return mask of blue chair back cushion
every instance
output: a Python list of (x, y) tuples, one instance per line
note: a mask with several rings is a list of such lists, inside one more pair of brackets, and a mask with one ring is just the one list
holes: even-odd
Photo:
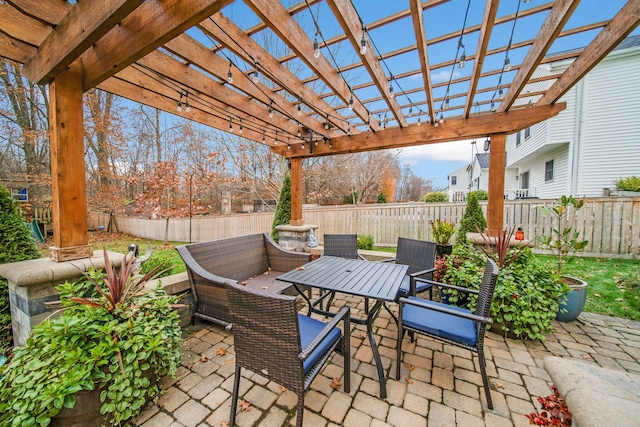
[[(464, 343), (470, 346), (475, 346), (477, 341), (476, 327), (473, 321), (444, 313), (407, 304), (403, 306), (402, 321), (404, 325), (427, 333), (444, 337), (453, 340)], [(419, 301), (426, 304), (436, 306), (443, 304), (414, 297), (409, 297), (409, 300)], [(446, 307), (462, 312), (471, 313), (471, 311), (466, 309), (450, 305), (446, 305)]]
[[(298, 314), (298, 318), (301, 340), (301, 345), (303, 349), (319, 334), (326, 325), (325, 323), (301, 314)], [(303, 365), (305, 375), (309, 369), (315, 365), (315, 364), (341, 336), (341, 332), (338, 328), (334, 328), (322, 342), (304, 362)]]
[[(400, 289), (400, 295), (408, 295), (410, 291), (410, 277), (407, 275), (405, 275), (401, 284)], [(423, 282), (416, 282), (416, 293), (420, 293), (426, 291), (432, 286)]]

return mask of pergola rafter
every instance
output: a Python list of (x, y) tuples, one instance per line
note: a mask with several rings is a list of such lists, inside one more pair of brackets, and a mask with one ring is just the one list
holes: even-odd
[[(61, 249), (56, 260), (85, 254), (82, 229), (86, 221), (84, 207), (58, 194), (84, 178), (82, 168), (69, 166), (83, 154), (82, 93), (95, 87), (223, 131), (238, 130), (242, 119), (243, 137), (266, 145), (275, 153), (291, 159), (293, 223), (302, 223), (302, 160), (309, 157), (438, 143), (469, 138), (491, 138), (489, 230), (502, 228), (502, 198), (506, 136), (558, 114), (565, 106), (558, 100), (640, 24), (640, 0), (627, 0), (605, 17), (578, 0), (525, 1), (411, 0), (406, 10), (388, 3), (389, 14), (371, 13), (363, 0), (305, 0), (287, 9), (277, 0), (141, 0), (102, 2), (51, 0), (6, 0), (0, 3), (0, 56), (23, 64), (23, 74), (32, 81), (51, 84), (52, 168), (57, 174), (54, 180), (54, 247)], [(470, 7), (469, 24), (457, 29), (450, 11)], [(454, 69), (460, 60), (453, 46), (463, 39), (467, 43), (465, 55), (472, 67)], [(264, 30), (276, 45), (287, 47), (287, 52), (275, 54), (262, 40)], [(382, 35), (385, 28), (393, 30), (393, 37), (372, 41), (371, 30)], [(183, 95), (191, 101), (190, 111), (175, 111)], [(434, 124), (436, 104), (441, 104), (442, 120)], [(363, 35), (369, 48), (363, 55), (359, 48)], [(314, 40), (321, 36), (320, 52), (314, 52)], [(512, 32), (520, 19), (528, 23), (518, 31)], [(327, 141), (301, 148), (310, 139)], [(443, 27), (436, 32), (431, 28), (435, 19)], [(503, 55), (510, 58), (510, 67), (503, 67)], [(257, 70), (261, 76), (256, 84), (251, 75)], [(228, 81), (227, 74), (233, 65), (234, 78)], [(395, 85), (395, 96), (390, 95), (389, 84)], [(570, 16), (579, 16), (574, 26)]]

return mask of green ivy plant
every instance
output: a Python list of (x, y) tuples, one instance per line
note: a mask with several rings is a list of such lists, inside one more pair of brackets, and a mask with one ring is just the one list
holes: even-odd
[[(508, 251), (504, 258), (510, 260), (501, 266), (495, 290), (491, 311), (493, 322), (499, 324), (504, 332), (511, 332), (520, 339), (545, 339), (545, 334), (553, 330), (551, 323), (555, 318), (558, 308), (559, 299), (567, 293), (568, 289), (559, 276), (535, 262), (534, 256), (530, 248), (513, 248)], [(486, 255), (469, 244), (455, 246), (453, 252), (447, 259), (447, 269), (442, 282), (478, 290), (480, 288)], [(474, 310), (477, 297), (470, 295), (468, 305), (470, 309)], [(454, 294), (449, 299), (455, 303), (458, 296)], [(497, 258), (497, 254), (489, 255)]]
[(178, 314), (175, 308), (175, 297), (167, 295), (160, 286), (146, 292), (144, 288), (145, 282), (153, 278), (158, 269), (140, 277), (134, 270), (134, 258), (124, 260), (119, 272), (111, 265), (105, 249), (106, 272), (87, 272), (87, 280), (76, 283), (66, 283), (58, 287), (61, 298), (62, 313), (59, 317), (46, 320), (34, 328), (25, 346), (16, 348), (12, 360), (0, 374), (0, 426), (47, 426), (62, 408), (74, 408), (77, 393), (83, 390), (100, 389), (101, 413), (106, 424), (118, 426), (127, 425), (127, 421), (139, 413), (146, 400), (160, 392), (155, 380), (167, 374), (173, 375), (179, 365), (181, 334)]

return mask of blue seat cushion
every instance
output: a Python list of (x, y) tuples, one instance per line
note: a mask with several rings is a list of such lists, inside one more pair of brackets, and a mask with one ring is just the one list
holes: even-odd
[[(409, 295), (410, 289), (410, 276), (406, 275), (405, 276), (400, 287), (400, 295), (403, 296)], [(423, 282), (416, 282), (416, 293), (420, 293), (425, 291), (432, 287), (431, 285)]]
[[(303, 349), (319, 334), (326, 325), (325, 323), (301, 314), (298, 314), (298, 319), (301, 338), (301, 344)], [(340, 339), (341, 335), (341, 330), (335, 327), (320, 344), (316, 348), (303, 363), (304, 371), (306, 374), (310, 368), (314, 366), (317, 361), (329, 350), (334, 343)]]
[[(476, 345), (477, 337), (475, 323), (471, 320), (440, 312), (407, 304), (403, 306), (402, 321), (404, 325), (412, 328), (472, 346)], [(464, 313), (471, 314), (470, 310), (450, 305), (446, 305), (428, 300), (409, 296), (409, 300), (417, 301), (434, 306), (443, 306)]]

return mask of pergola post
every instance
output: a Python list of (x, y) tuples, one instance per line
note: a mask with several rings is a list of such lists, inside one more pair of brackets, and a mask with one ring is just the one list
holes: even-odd
[(290, 159), (291, 161), (291, 216), (290, 225), (298, 226), (304, 224), (304, 221), (302, 217), (302, 203), (303, 197), (302, 174), (302, 158), (298, 157), (294, 157)]
[(498, 133), (490, 136), (489, 176), (488, 185), (487, 225), (487, 233), (491, 236), (497, 236), (499, 231), (503, 230), (504, 210), (504, 189), (506, 158), (506, 133)]
[(82, 64), (78, 59), (65, 71), (57, 75), (50, 85), (50, 145), (52, 188), (53, 245), (50, 249), (50, 258), (58, 262), (90, 257), (94, 254), (88, 242), (86, 184), (84, 154)]

